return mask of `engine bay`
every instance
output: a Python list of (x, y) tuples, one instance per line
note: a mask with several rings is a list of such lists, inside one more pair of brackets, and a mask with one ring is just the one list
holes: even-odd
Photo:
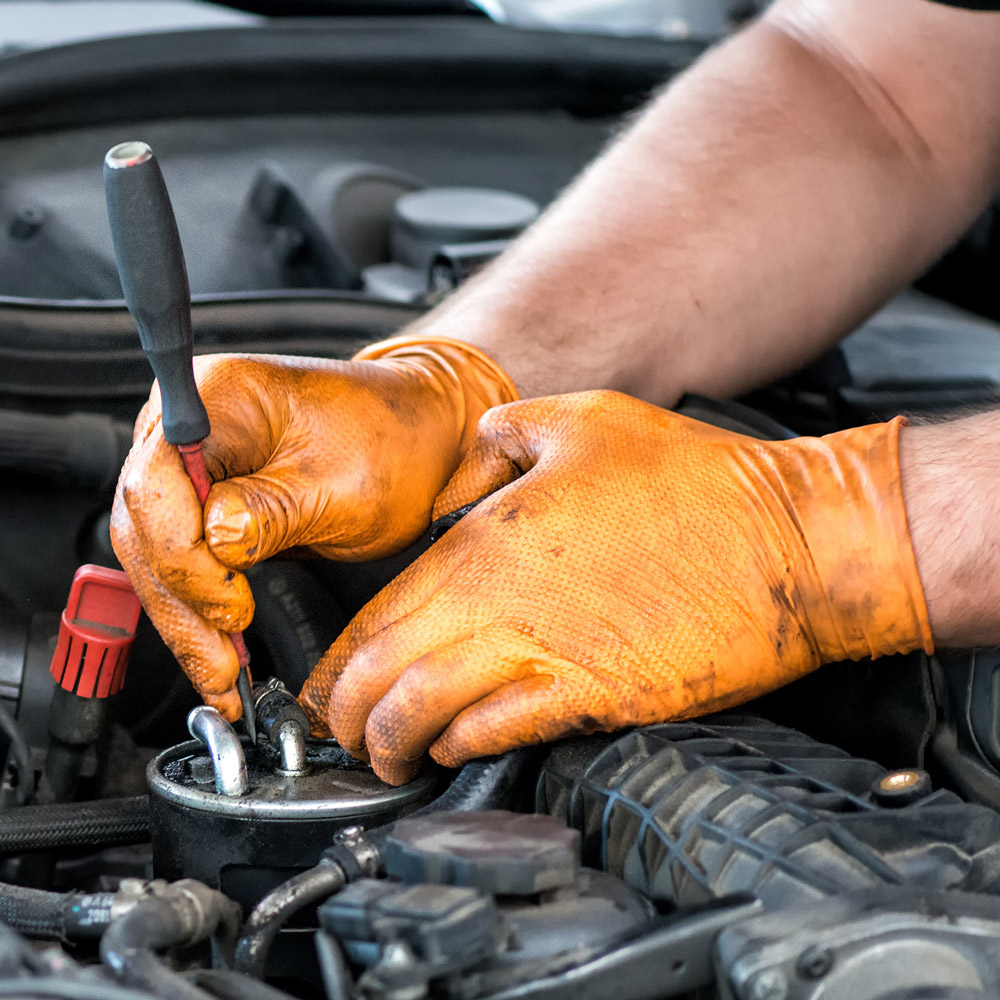
[[(257, 743), (202, 705), (125, 585), (109, 541), (110, 500), (152, 377), (122, 297), (102, 190), (101, 163), (110, 146), (139, 137), (155, 148), (173, 201), (190, 277), (196, 352), (280, 353), (343, 359), (402, 328), (502, 251), (602, 148), (627, 112), (701, 53), (701, 42), (508, 29), (477, 16), (279, 18), (246, 28), (127, 35), (0, 56), (0, 728), (7, 749), (0, 798), (0, 995), (33, 997), (456, 1000), (641, 1000), (685, 996), (751, 999), (989, 997), (1000, 993), (1000, 655), (989, 649), (834, 665), (732, 713), (511, 752), (450, 771), (428, 764), (415, 782), (393, 789), (331, 741), (315, 740), (294, 697), (314, 665), (356, 612), (433, 541), (429, 533), (396, 558), (361, 564), (274, 559), (249, 572), (257, 611), (246, 637), (254, 665)], [(737, 402), (687, 396), (678, 408), (689, 416), (763, 438), (825, 433), (899, 414), (935, 418), (1000, 399), (1000, 310), (993, 292), (993, 208), (928, 274), (810, 368)]]

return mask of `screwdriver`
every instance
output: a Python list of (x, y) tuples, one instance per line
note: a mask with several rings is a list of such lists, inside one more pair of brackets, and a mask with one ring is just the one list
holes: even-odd
[[(105, 155), (104, 176), (107, 209), (120, 278), (128, 308), (137, 326), (143, 350), (158, 381), (162, 403), (162, 423), (165, 440), (177, 447), (200, 504), (204, 507), (211, 485), (201, 444), (210, 432), (209, 418), (196, 386), (193, 367), (193, 344), (188, 277), (174, 214), (159, 165), (147, 143), (131, 141), (116, 145)], [(242, 632), (229, 633), (239, 661), (237, 688), (241, 701), (245, 726), (252, 741), (256, 743), (255, 711), (248, 669), (249, 655)]]

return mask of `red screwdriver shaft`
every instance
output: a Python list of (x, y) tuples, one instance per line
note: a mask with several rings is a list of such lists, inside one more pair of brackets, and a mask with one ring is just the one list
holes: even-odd
[[(200, 505), (204, 509), (212, 483), (207, 469), (201, 441), (191, 444), (176, 445), (186, 471), (193, 486)], [(246, 672), (250, 659), (242, 631), (228, 633), (237, 654), (240, 670), (240, 682), (249, 681)]]

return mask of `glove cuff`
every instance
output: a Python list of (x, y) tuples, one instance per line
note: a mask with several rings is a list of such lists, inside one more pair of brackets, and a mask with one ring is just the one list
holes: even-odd
[[(898, 454), (899, 431), (908, 421), (899, 416), (890, 422), (852, 429), (816, 439), (799, 439), (801, 465), (795, 470), (785, 469), (786, 481), (805, 488), (806, 494), (793, 508), (813, 563), (815, 589), (809, 618), (823, 661), (866, 658), (922, 649), (930, 655), (934, 648), (925, 599), (911, 542), (901, 488)], [(836, 498), (823, 495), (832, 486), (836, 489)]]
[(461, 419), (459, 457), (464, 454), (472, 440), (479, 418), (490, 408), (520, 399), (518, 391), (505, 371), (489, 356), (471, 344), (445, 337), (400, 336), (369, 345), (353, 357), (353, 361), (377, 361), (396, 360), (419, 365), (449, 391), (458, 395), (458, 412)]

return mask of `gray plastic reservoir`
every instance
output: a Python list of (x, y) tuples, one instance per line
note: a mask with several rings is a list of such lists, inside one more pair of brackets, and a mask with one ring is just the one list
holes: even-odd
[(390, 237), (393, 261), (426, 272), (439, 247), (445, 245), (513, 238), (539, 215), (539, 206), (532, 200), (515, 193), (471, 187), (427, 188), (404, 195), (395, 202)]

